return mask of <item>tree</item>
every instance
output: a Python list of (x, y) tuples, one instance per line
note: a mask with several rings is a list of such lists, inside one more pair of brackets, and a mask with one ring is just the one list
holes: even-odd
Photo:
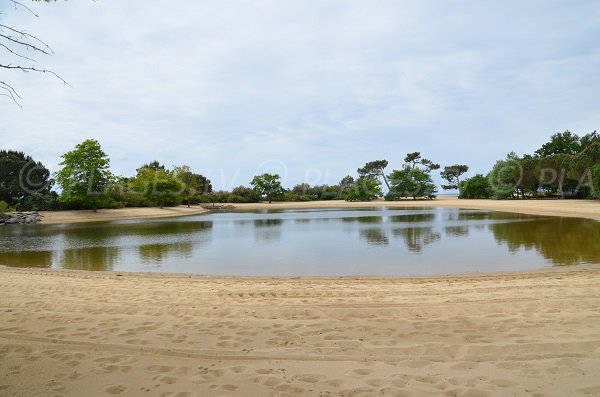
[(491, 197), (492, 193), (488, 178), (481, 174), (477, 174), (472, 177), (466, 179), (460, 183), (460, 191), (459, 198), (464, 199), (487, 199)]
[(348, 191), (345, 196), (345, 201), (369, 201), (381, 197), (382, 193), (379, 180), (374, 177), (361, 177), (356, 180), (356, 182)]
[(581, 149), (581, 144), (579, 135), (574, 134), (567, 130), (562, 133), (556, 133), (552, 135), (549, 142), (543, 144), (541, 148), (535, 151), (535, 154), (540, 157), (545, 157), (558, 154), (565, 154), (576, 155)]
[(405, 197), (413, 197), (413, 199), (420, 197), (434, 198), (437, 191), (436, 187), (431, 176), (431, 171), (440, 168), (439, 164), (435, 164), (430, 160), (422, 158), (420, 152), (413, 152), (406, 155), (402, 169), (398, 170), (393, 170), (389, 177), (391, 184), (390, 189), (385, 200), (396, 200)]
[(560, 199), (565, 197), (564, 187), (567, 180), (567, 172), (574, 157), (573, 155), (566, 153), (560, 153), (556, 154), (548, 155), (540, 159), (540, 184), (557, 190)]
[(600, 198), (600, 164), (595, 164), (591, 169), (591, 173), (593, 188), (593, 194), (596, 198)]
[(446, 190), (450, 190), (454, 189), (455, 190), (459, 189), (460, 185), (460, 176), (468, 171), (469, 167), (467, 165), (463, 165), (455, 164), (456, 165), (448, 166), (444, 167), (444, 170), (440, 172), (442, 178), (448, 181), (449, 185), (441, 185), (442, 188)]
[(377, 178), (382, 177), (389, 190), (390, 187), (388, 181), (384, 173), (384, 169), (388, 166), (388, 160), (377, 160), (375, 161), (367, 162), (364, 167), (358, 169), (357, 171), (360, 178), (368, 177), (372, 177)]
[(204, 194), (212, 191), (212, 186), (209, 179), (201, 175), (191, 172), (190, 167), (185, 165), (179, 167), (175, 167), (175, 176), (182, 182), (183, 186), (182, 197), (187, 203), (188, 209), (193, 198), (199, 194)]
[(439, 164), (434, 163), (430, 160), (422, 158), (420, 152), (415, 152), (411, 153), (408, 153), (404, 160), (404, 162), (410, 165), (414, 169), (419, 165), (423, 166), (428, 171), (436, 170), (440, 168)]
[(133, 190), (138, 192), (145, 196), (148, 201), (152, 204), (158, 204), (161, 209), (165, 206), (179, 205), (181, 193), (184, 191), (184, 184), (176, 177), (175, 172), (166, 169), (156, 161), (145, 165), (137, 169), (137, 174), (131, 184)]
[(104, 190), (110, 181), (112, 176), (109, 169), (110, 160), (106, 154), (102, 149), (98, 141), (89, 139), (75, 146), (75, 149), (62, 155), (63, 160), (59, 165), (63, 167), (56, 173), (56, 179), (62, 191), (59, 199), (64, 202), (71, 202), (76, 201), (81, 202), (84, 207), (91, 207), (95, 213), (98, 205), (106, 196)]
[(36, 194), (40, 196), (45, 196), (49, 194), (54, 182), (50, 177), (50, 172), (42, 163), (34, 161), (31, 157), (21, 152), (9, 150), (0, 150), (0, 200), (7, 202), (8, 204), (15, 205), (19, 202), (32, 194)]
[(580, 140), (580, 152), (586, 149), (591, 145), (595, 143), (600, 143), (600, 136), (596, 131), (592, 131), (594, 132), (584, 135)]
[(507, 156), (505, 160), (498, 160), (488, 175), (489, 184), (492, 191), (492, 197), (496, 199), (505, 199), (513, 196), (513, 198), (520, 180), (520, 160), (514, 152), (510, 152)]
[(522, 159), (519, 160), (521, 173), (521, 177), (517, 182), (517, 188), (521, 193), (522, 197), (525, 198), (525, 193), (528, 192), (532, 193), (534, 197), (538, 197), (538, 195), (540, 184), (539, 180), (540, 174), (540, 158), (529, 155), (525, 155)]
[[(23, 29), (9, 26), (0, 23), (0, 54), (2, 54), (0, 65), (0, 69), (11, 72), (13, 71), (29, 73), (30, 72), (50, 74), (57, 78), (66, 85), (69, 85), (64, 79), (54, 72), (43, 67), (35, 66), (36, 61), (33, 57), (40, 55), (50, 56), (54, 53), (50, 46), (36, 36), (27, 32)], [(21, 97), (15, 88), (0, 76), (0, 96), (5, 96), (9, 98), (19, 106)], [(33, 11), (21, 2), (14, 0), (8, 0), (14, 5), (15, 9), (22, 8), (30, 12), (33, 16), (38, 17)], [(55, 0), (32, 0), (36, 2), (49, 2)]]
[(341, 179), (339, 183), (340, 190), (340, 194), (344, 194), (348, 192), (355, 185), (355, 181), (353, 177), (349, 175), (348, 175)]
[(282, 187), (279, 175), (275, 174), (263, 173), (265, 174), (255, 176), (251, 182), (251, 184), (256, 192), (263, 198), (267, 199), (270, 204), (274, 199), (278, 199), (282, 197), (284, 193), (284, 189)]
[(227, 201), (235, 203), (255, 203), (260, 201), (261, 197), (257, 192), (257, 191), (251, 188), (244, 186), (239, 186), (232, 189), (231, 193)]
[(391, 185), (390, 191), (386, 197), (386, 200), (396, 200), (400, 198), (409, 197), (415, 199), (419, 197), (434, 198), (437, 190), (429, 171), (419, 168), (413, 168), (410, 164), (405, 164), (401, 170), (394, 170), (390, 173), (389, 178)]

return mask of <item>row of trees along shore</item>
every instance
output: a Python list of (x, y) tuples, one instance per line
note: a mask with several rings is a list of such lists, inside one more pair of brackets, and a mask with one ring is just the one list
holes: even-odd
[[(20, 151), (0, 150), (0, 212), (11, 210), (45, 210), (109, 208), (188, 205), (204, 203), (247, 203), (252, 202), (332, 200), (365, 201), (382, 198), (386, 200), (415, 199), (433, 199), (438, 191), (431, 174), (442, 167), (417, 152), (408, 153), (400, 167), (386, 174), (387, 160), (374, 160), (357, 169), (357, 176), (346, 175), (338, 184), (312, 186), (304, 182), (288, 189), (284, 188), (279, 175), (267, 173), (255, 176), (248, 186), (238, 186), (229, 191), (213, 191), (211, 181), (203, 175), (193, 172), (187, 164), (169, 169), (157, 161), (141, 165), (134, 176), (126, 177), (113, 175), (110, 170), (110, 159), (96, 140), (88, 139), (63, 155), (59, 170), (53, 174), (41, 163)], [(442, 189), (459, 191), (459, 198), (523, 199), (528, 198), (597, 198), (600, 191), (600, 137), (595, 131), (581, 137), (566, 130), (551, 136), (550, 140), (532, 154), (520, 156), (511, 151), (504, 160), (498, 160), (487, 175), (479, 174), (464, 178), (469, 169), (468, 165), (458, 164), (446, 166), (439, 172), (444, 182)], [(56, 184), (60, 193), (53, 189)]]

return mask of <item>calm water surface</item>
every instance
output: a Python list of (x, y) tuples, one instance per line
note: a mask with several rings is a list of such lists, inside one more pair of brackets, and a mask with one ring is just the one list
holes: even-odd
[(0, 227), (0, 264), (21, 267), (42, 267), (95, 270), (179, 272), (205, 274), (238, 275), (425, 275), (470, 272), (529, 270), (547, 266), (600, 263), (600, 222), (582, 219), (534, 216), (479, 210), (446, 209), (442, 208), (404, 209), (377, 208), (360, 210), (306, 210), (218, 213), (183, 218), (62, 225), (13, 225)]

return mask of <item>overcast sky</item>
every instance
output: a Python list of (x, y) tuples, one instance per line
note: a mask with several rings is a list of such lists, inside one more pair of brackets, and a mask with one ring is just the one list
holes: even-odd
[(168, 166), (187, 164), (210, 178), (218, 190), (249, 183), (254, 174), (270, 171), (281, 173), (288, 187), (300, 182), (335, 183), (369, 160), (388, 159), (391, 169), (400, 167), (407, 152), (418, 151), (443, 166), (463, 162), (471, 167), (469, 174), (489, 171), (494, 162), (513, 150), (520, 154), (533, 152), (554, 133), (568, 129), (581, 135), (600, 128), (600, 7), (599, 1), (325, 1), (227, 1), (81, 0), (41, 4), (25, 2), (40, 15), (36, 17), (22, 8), (15, 9), (8, 0), (0, 0), (1, 24), (22, 28), (43, 38), (56, 52), (52, 57), (37, 57), (38, 65), (57, 71), (73, 87), (67, 87), (51, 76), (0, 71), (0, 79), (12, 83), (22, 96), (22, 109), (0, 96), (0, 148), (23, 150), (55, 171), (61, 154), (88, 137), (98, 140), (110, 157), (113, 173), (131, 176), (140, 165), (156, 159)]

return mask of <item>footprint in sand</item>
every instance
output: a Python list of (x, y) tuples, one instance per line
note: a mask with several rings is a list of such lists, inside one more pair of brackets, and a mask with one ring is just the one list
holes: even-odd
[(127, 391), (127, 387), (126, 387), (122, 385), (112, 385), (105, 388), (105, 391), (106, 393), (116, 395), (121, 394)]

